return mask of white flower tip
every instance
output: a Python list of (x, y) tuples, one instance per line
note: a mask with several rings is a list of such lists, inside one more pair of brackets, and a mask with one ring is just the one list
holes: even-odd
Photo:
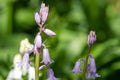
[(45, 7), (45, 3), (42, 2), (41, 7)]

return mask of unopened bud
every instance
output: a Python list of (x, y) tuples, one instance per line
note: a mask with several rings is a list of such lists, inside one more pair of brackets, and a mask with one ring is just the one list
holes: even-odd
[(96, 35), (94, 31), (90, 31), (89, 35), (88, 36), (88, 45), (91, 46), (96, 40)]
[(55, 36), (57, 34), (49, 29), (44, 29), (44, 31), (47, 35), (51, 36)]

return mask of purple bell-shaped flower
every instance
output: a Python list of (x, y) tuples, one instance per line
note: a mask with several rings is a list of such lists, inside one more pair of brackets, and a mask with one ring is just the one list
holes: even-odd
[(48, 75), (48, 76), (47, 80), (60, 80), (60, 79), (55, 77), (54, 74), (53, 70), (50, 68), (49, 68), (47, 73)]
[(45, 47), (43, 50), (43, 58), (42, 62), (46, 65), (49, 63), (52, 63), (52, 61), (50, 57), (48, 49)]
[(88, 69), (87, 74), (87, 78), (93, 78), (91, 79), (95, 80), (96, 77), (100, 77), (101, 76), (96, 73), (96, 67), (95, 60), (91, 55), (90, 57), (90, 64), (88, 64), (87, 71)]
[(80, 61), (78, 60), (75, 64), (75, 65), (72, 71), (73, 72), (76, 74), (80, 72)]

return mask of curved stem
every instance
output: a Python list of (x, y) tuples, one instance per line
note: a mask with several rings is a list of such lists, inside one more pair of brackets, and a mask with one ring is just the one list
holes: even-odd
[(37, 50), (35, 61), (35, 80), (39, 80), (39, 62), (40, 58), (40, 54)]
[(86, 59), (84, 65), (83, 75), (82, 79), (85, 80), (86, 80), (86, 76), (87, 68), (88, 60), (90, 52), (90, 46), (88, 49), (88, 53), (86, 57)]

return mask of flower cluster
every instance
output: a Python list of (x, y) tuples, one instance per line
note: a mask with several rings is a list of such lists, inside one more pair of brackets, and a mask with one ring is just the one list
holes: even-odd
[[(23, 57), (20, 61), (16, 62), (15, 63), (15, 68), (18, 67), (18, 69), (21, 69), (22, 67), (23, 73), (20, 74), (20, 78), (16, 78), (16, 79), (20, 79), (21, 80), (22, 76), (21, 78), (22, 74), (25, 75), (26, 73), (30, 74), (27, 76), (32, 77), (28, 79), (30, 80), (38, 80), (39, 76), (39, 72), (34, 72), (37, 71), (41, 70), (48, 67), (49, 67), (48, 72), (48, 76), (47, 80), (60, 80), (54, 76), (54, 72), (53, 71), (49, 66), (49, 64), (53, 63), (53, 61), (50, 57), (49, 51), (44, 42), (42, 38), (42, 33), (43, 31), (46, 35), (51, 36), (55, 36), (56, 34), (56, 33), (49, 29), (46, 29), (44, 26), (45, 23), (47, 19), (48, 15), (49, 7), (44, 4), (46, 3), (42, 3), (41, 6), (39, 13), (38, 12), (34, 13), (36, 14), (34, 15), (35, 19), (36, 22), (39, 27), (39, 31), (36, 36), (34, 40), (34, 45), (31, 44), (28, 39), (25, 39), (21, 41), (20, 46), (20, 52)], [(36, 61), (35, 64), (36, 62), (35, 67), (37, 64), (37, 66), (34, 70), (34, 67), (32, 67), (29, 59), (31, 53), (35, 53), (34, 54), (36, 57)], [(42, 61), (39, 61), (39, 57), (37, 57), (37, 56), (41, 55), (39, 54), (42, 54), (42, 59), (43, 57)], [(39, 64), (41, 62), (42, 64), (39, 68)], [(36, 79), (36, 75), (38, 78)]]
[(24, 75), (24, 77), (27, 73), (28, 75), (28, 79), (31, 80), (35, 80), (35, 69), (31, 64), (30, 66), (29, 57), (31, 52), (32, 54), (33, 49), (33, 45), (31, 44), (27, 38), (25, 38), (25, 39), (21, 41), (20, 46), (20, 53), (15, 55), (14, 59), (13, 60), (13, 68), (9, 73), (7, 79), (8, 80), (22, 80), (22, 76)]
[[(55, 36), (56, 34), (56, 33), (49, 29), (45, 29), (44, 26), (45, 23), (47, 19), (48, 15), (49, 7), (44, 4), (46, 3), (42, 3), (41, 6), (39, 13), (37, 11), (35, 14), (35, 20), (39, 27), (39, 31), (36, 36), (34, 42), (34, 47), (33, 51), (35, 55), (38, 53), (42, 53), (43, 56), (41, 57), (43, 58), (41, 62), (44, 64), (40, 66), (39, 69), (40, 70), (44, 69), (45, 68), (50, 64), (54, 62), (53, 61), (50, 57), (49, 51), (44, 42), (42, 39), (42, 33), (43, 31), (46, 35), (51, 36)], [(46, 80), (58, 80), (58, 79), (54, 77), (54, 73), (52, 69), (48, 69), (48, 79)]]
[[(82, 60), (84, 59), (80, 59), (76, 62), (74, 67), (72, 71), (73, 72), (76, 74), (81, 73), (85, 74), (86, 78), (93, 78), (91, 79), (95, 80), (96, 77), (100, 77), (101, 76), (96, 73), (96, 68), (95, 59), (93, 57), (90, 52), (90, 49), (93, 44), (96, 40), (96, 35), (94, 31), (90, 31), (89, 35), (88, 36), (88, 49), (89, 47), (88, 53), (86, 59)], [(81, 60), (84, 61), (84, 70), (82, 71), (80, 70), (81, 68), (80, 64), (82, 63), (80, 62)], [(89, 59), (89, 64), (88, 62)], [(87, 74), (86, 75), (86, 73), (87, 73)]]

